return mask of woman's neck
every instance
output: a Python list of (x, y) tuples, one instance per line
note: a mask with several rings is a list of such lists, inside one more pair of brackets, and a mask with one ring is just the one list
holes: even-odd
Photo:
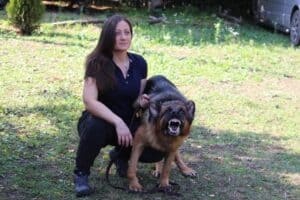
[(128, 56), (126, 51), (124, 52), (113, 52), (113, 60), (115, 64), (119, 67), (122, 72), (125, 79), (126, 79), (130, 63), (129, 60)]
[(123, 63), (128, 61), (128, 56), (126, 51), (122, 52), (113, 52), (113, 58), (114, 62), (119, 63)]

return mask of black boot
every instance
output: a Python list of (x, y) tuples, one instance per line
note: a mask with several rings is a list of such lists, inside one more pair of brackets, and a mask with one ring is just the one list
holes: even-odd
[(89, 186), (88, 181), (88, 175), (83, 174), (82, 172), (77, 172), (79, 173), (76, 173), (74, 178), (75, 188), (76, 196), (79, 197), (87, 196), (91, 194), (92, 192), (92, 188)]
[(128, 164), (128, 159), (124, 158), (121, 157), (119, 151), (117, 151), (114, 149), (109, 152), (110, 160), (113, 160), (114, 165), (115, 163), (117, 174), (121, 177), (125, 177), (127, 176)]

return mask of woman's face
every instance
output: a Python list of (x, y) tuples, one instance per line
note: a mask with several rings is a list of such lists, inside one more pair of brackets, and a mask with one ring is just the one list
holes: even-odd
[(130, 27), (126, 21), (121, 21), (117, 24), (115, 32), (116, 33), (115, 44), (114, 50), (117, 51), (127, 51), (129, 48), (131, 44), (132, 35), (130, 31)]

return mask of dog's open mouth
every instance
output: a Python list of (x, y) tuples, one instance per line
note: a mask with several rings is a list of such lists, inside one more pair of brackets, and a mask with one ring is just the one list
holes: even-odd
[(171, 119), (168, 123), (168, 134), (171, 135), (176, 136), (180, 134), (180, 129), (181, 121), (177, 119)]

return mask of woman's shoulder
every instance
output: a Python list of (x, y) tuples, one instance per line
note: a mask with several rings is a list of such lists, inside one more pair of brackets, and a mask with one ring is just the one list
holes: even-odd
[(135, 53), (130, 52), (128, 53), (129, 59), (132, 61), (130, 62), (135, 62), (142, 63), (146, 64), (146, 60), (143, 58), (144, 57), (140, 55)]

